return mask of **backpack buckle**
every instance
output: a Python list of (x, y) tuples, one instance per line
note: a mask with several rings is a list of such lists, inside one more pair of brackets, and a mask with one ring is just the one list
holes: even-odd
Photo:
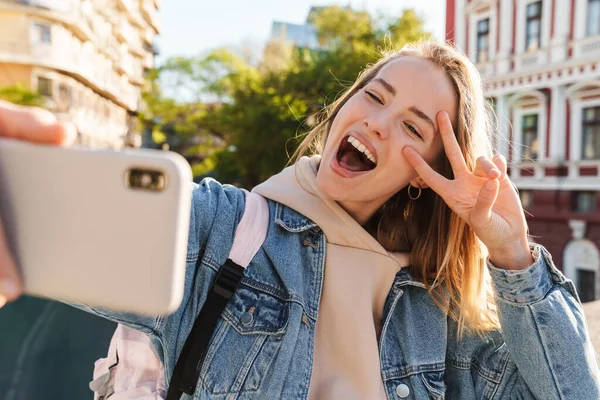
[(213, 291), (226, 299), (230, 299), (233, 295), (244, 274), (244, 268), (234, 262), (228, 258), (224, 265), (219, 270), (213, 284)]

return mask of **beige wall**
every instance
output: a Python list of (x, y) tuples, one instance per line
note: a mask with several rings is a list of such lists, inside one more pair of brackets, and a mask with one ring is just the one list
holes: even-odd
[[(0, 87), (21, 83), (35, 90), (39, 76), (52, 80), (53, 93), (45, 106), (63, 118), (73, 120), (82, 135), (82, 142), (90, 145), (119, 147), (128, 129), (128, 114), (136, 111), (141, 100), (141, 90), (145, 83), (144, 69), (153, 67), (152, 44), (159, 28), (155, 13), (159, 5), (152, 0), (126, 0), (127, 8), (121, 7), (122, 2), (115, 0), (92, 1), (88, 0), (73, 1), (71, 8), (49, 10), (21, 4), (12, 0), (0, 0)], [(51, 43), (39, 43), (34, 28), (36, 21), (51, 26)]]
[(0, 12), (0, 44), (15, 43), (28, 43), (29, 39), (29, 30), (27, 22), (28, 18), (24, 14), (13, 11), (6, 11), (4, 12)]
[(31, 74), (33, 69), (31, 65), (4, 64), (0, 63), (0, 87), (13, 86), (19, 84), (28, 89), (32, 89)]

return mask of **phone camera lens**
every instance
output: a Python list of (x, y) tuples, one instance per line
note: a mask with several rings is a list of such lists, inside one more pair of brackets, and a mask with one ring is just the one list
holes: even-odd
[(151, 173), (143, 173), (141, 177), (141, 184), (143, 188), (151, 188), (153, 181), (153, 177), (149, 174)]

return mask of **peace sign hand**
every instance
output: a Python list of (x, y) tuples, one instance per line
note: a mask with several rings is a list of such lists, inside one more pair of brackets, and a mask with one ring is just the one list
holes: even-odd
[(512, 269), (524, 269), (533, 262), (527, 240), (527, 225), (521, 204), (516, 191), (507, 176), (506, 160), (500, 155), (495, 155), (492, 161), (486, 157), (481, 157), (477, 160), (475, 170), (469, 171), (453, 130), (450, 120), (446, 112), (440, 112), (436, 116), (444, 148), (454, 174), (454, 180), (447, 179), (432, 169), (415, 150), (408, 146), (404, 148), (403, 152), (408, 161), (415, 169), (422, 180), (441, 197), (452, 210), (469, 225), (488, 249), (490, 259), (497, 268)]

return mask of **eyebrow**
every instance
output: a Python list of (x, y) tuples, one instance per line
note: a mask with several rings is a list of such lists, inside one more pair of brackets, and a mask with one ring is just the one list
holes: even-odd
[(395, 88), (382, 78), (376, 78), (373, 80), (379, 83), (393, 96), (395, 96), (396, 92)]
[(414, 106), (413, 106), (409, 108), (409, 110), (427, 123), (435, 130), (433, 131), (437, 131), (435, 124), (431, 118), (421, 110)]
[[(430, 125), (433, 128), (434, 132), (438, 132), (434, 122), (429, 116), (415, 106), (409, 108), (410, 111)], [(375, 78), (374, 81), (378, 82), (393, 96), (395, 96), (396, 92), (395, 88), (382, 78)]]

